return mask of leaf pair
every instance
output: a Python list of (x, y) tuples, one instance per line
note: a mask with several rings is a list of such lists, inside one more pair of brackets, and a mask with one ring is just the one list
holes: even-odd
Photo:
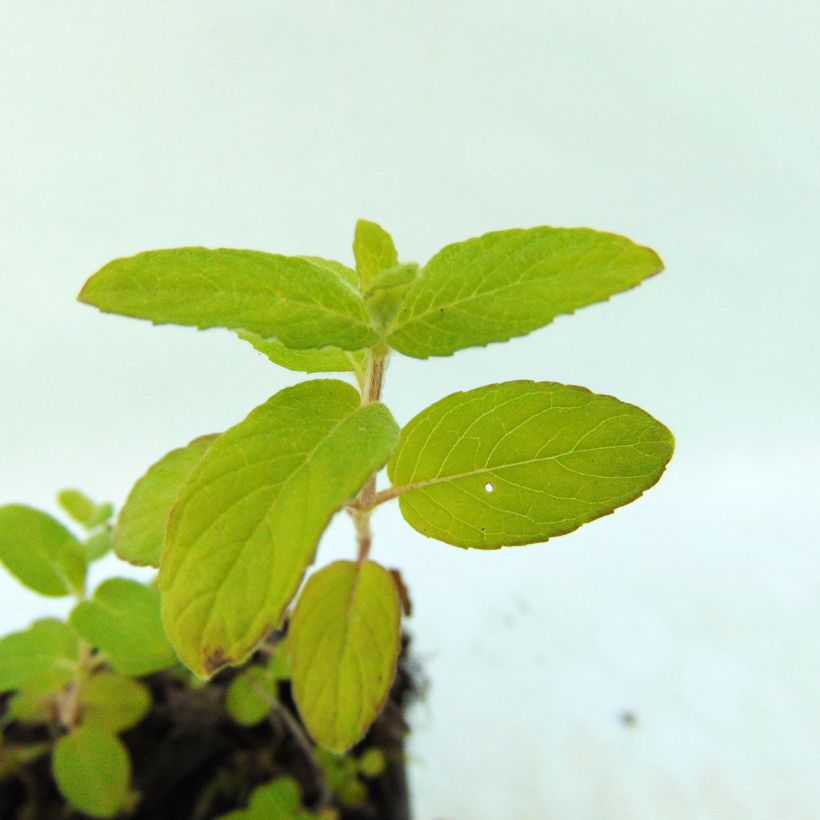
[(400, 265), (392, 238), (377, 224), (360, 220), (356, 227), (354, 250), (357, 272), (336, 261), (243, 250), (192, 248), (151, 251), (112, 261), (89, 279), (78, 298), (109, 312), (165, 323), (232, 329), (281, 366), (306, 372), (339, 371), (361, 372), (361, 358), (350, 354), (383, 343), (406, 355), (420, 358), (449, 355), (462, 348), (507, 340), (546, 325), (557, 316), (606, 299), (632, 287), (662, 269), (662, 263), (653, 250), (639, 246), (624, 237), (583, 228), (566, 229), (547, 227), (501, 231), (449, 245), (439, 252), (419, 271), (415, 265)]

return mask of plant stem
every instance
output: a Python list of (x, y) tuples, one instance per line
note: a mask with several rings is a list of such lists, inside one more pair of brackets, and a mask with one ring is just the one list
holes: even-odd
[(79, 640), (79, 646), (78, 661), (74, 679), (59, 706), (59, 720), (67, 730), (71, 731), (76, 728), (80, 721), (80, 709), (79, 694), (81, 689), (88, 677), (93, 663), (92, 647), (85, 640)]
[[(370, 524), (370, 517), (376, 494), (376, 473), (373, 473), (362, 488), (357, 497), (351, 513), (355, 525), (358, 545), (358, 556), (357, 561), (360, 565), (367, 560), (372, 542), (372, 534)], [(371, 348), (368, 357), (368, 365), (361, 391), (362, 405), (366, 405), (381, 399), (387, 357), (385, 353)]]

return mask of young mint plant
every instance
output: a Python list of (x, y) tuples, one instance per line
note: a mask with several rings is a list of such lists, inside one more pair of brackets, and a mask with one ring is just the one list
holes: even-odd
[[(422, 534), (459, 547), (487, 549), (543, 542), (571, 531), (630, 502), (658, 481), (673, 451), (673, 435), (639, 407), (582, 388), (547, 382), (515, 381), (452, 394), (421, 411), (402, 431), (380, 399), (390, 352), (425, 359), (524, 335), (564, 315), (634, 287), (663, 268), (656, 253), (621, 236), (587, 229), (534, 228), (500, 231), (446, 246), (424, 266), (400, 262), (391, 236), (374, 222), (359, 221), (354, 238), (355, 270), (333, 260), (228, 249), (182, 248), (147, 252), (112, 261), (89, 279), (78, 298), (105, 311), (165, 323), (229, 329), (280, 365), (296, 371), (353, 373), (359, 390), (340, 380), (316, 379), (281, 390), (222, 435), (202, 437), (160, 459), (134, 487), (116, 527), (114, 549), (125, 560), (157, 566), (164, 628), (180, 659), (201, 678), (244, 661), (287, 616), (330, 518), (342, 508), (353, 517), (358, 545), (357, 556), (325, 566), (310, 578), (291, 613), (287, 644), (294, 695), (305, 725), (318, 743), (339, 754), (359, 740), (382, 708), (396, 670), (404, 592), (399, 576), (370, 559), (372, 510), (395, 498), (406, 521)], [(378, 490), (375, 476), (385, 464), (392, 486)], [(59, 590), (62, 580), (46, 573), (42, 583)]]
[[(47, 596), (73, 596), (76, 600), (67, 623), (54, 618), (37, 621), (27, 629), (0, 638), (0, 692), (13, 691), (3, 716), (4, 723), (45, 724), (55, 742), (14, 749), (20, 766), (35, 747), (40, 755), (51, 752), (52, 775), (64, 797), (76, 809), (93, 817), (112, 817), (131, 804), (131, 765), (127, 750), (117, 735), (139, 723), (152, 705), (148, 687), (129, 676), (145, 674), (177, 664), (176, 657), (165, 636), (160, 619), (158, 591), (122, 577), (105, 581), (88, 600), (85, 581), (89, 564), (106, 554), (112, 545), (111, 504), (95, 504), (77, 490), (63, 490), (57, 498), (62, 507), (85, 532), (80, 538), (49, 514), (17, 503), (0, 507), (0, 560), (19, 581), (34, 591)], [(0, 757), (9, 755), (0, 731)]]

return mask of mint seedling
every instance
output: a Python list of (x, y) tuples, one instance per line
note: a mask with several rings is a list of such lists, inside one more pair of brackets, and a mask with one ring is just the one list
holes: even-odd
[[(340, 754), (361, 738), (385, 702), (399, 656), (402, 597), (397, 577), (372, 559), (371, 513), (376, 506), (397, 499), (405, 520), (421, 534), (459, 547), (485, 549), (536, 543), (567, 533), (632, 501), (658, 481), (673, 451), (673, 435), (639, 407), (582, 388), (548, 382), (510, 381), (451, 395), (422, 410), (402, 431), (380, 399), (390, 353), (425, 359), (526, 334), (564, 315), (634, 287), (663, 268), (656, 253), (623, 237), (586, 229), (537, 228), (500, 231), (444, 247), (424, 267), (400, 262), (391, 237), (375, 223), (359, 221), (354, 237), (356, 271), (337, 261), (241, 250), (193, 248), (152, 251), (113, 261), (89, 279), (78, 298), (102, 310), (163, 323), (227, 328), (284, 368), (311, 373), (326, 371), (353, 374), (358, 390), (342, 380), (316, 379), (282, 390), (222, 435), (199, 438), (157, 462), (135, 486), (115, 529), (114, 550), (125, 560), (157, 566), (164, 629), (179, 658), (201, 678), (243, 661), (289, 616), (288, 650), (294, 695), (305, 725), (318, 743)], [(357, 554), (316, 571), (295, 600), (329, 519), (343, 508), (353, 517), (358, 545)], [(59, 594), (70, 580), (33, 564), (25, 569), (48, 594)], [(385, 465), (392, 486), (378, 489), (375, 475)]]

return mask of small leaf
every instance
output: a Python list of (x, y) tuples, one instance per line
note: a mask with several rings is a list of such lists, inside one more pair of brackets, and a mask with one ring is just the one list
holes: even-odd
[(27, 506), (14, 504), (0, 507), (0, 560), (19, 581), (40, 594), (57, 597), (71, 594), (72, 588), (66, 576), (61, 557), (65, 547), (78, 543), (72, 534), (51, 516)]
[(369, 313), (375, 327), (382, 333), (391, 326), (397, 314), (401, 308), (412, 283), (416, 280), (419, 270), (418, 265), (414, 263), (406, 263), (384, 271), (374, 279), (370, 290), (365, 293), (365, 299)]
[(301, 791), (298, 783), (293, 777), (283, 776), (254, 789), (247, 809), (243, 815), (244, 820), (294, 820), (301, 806)]
[(44, 619), (34, 623), (26, 630), (10, 634), (0, 639), (0, 692), (24, 687), (31, 681), (53, 672), (57, 677), (64, 676), (66, 682), (71, 678), (77, 662), (78, 652), (77, 638), (68, 625), (55, 619)]
[(259, 335), (243, 330), (236, 330), (237, 336), (250, 344), (273, 362), (290, 370), (309, 373), (354, 372), (360, 380), (362, 378), (367, 366), (367, 354), (363, 351), (348, 351), (333, 347), (326, 347), (319, 349), (291, 349), (275, 338), (266, 339)]
[(108, 672), (101, 672), (87, 679), (83, 684), (78, 697), (82, 708), (82, 725), (92, 725), (104, 730), (115, 733), (127, 730), (139, 723), (148, 711), (152, 702), (150, 692), (145, 685), (131, 678)]
[(305, 257), (290, 257), (256, 251), (191, 247), (147, 252), (112, 261), (87, 281), (78, 298), (105, 311), (163, 323), (248, 330), (266, 338), (275, 337), (291, 348), (319, 348), (330, 344), (347, 350), (358, 350), (372, 345), (378, 339), (370, 325), (363, 301), (353, 285), (355, 274), (336, 262)]
[(387, 269), (395, 267), (398, 263), (397, 253), (391, 235), (377, 224), (368, 220), (360, 219), (356, 223), (353, 247), (359, 282), (362, 290), (368, 290), (379, 273)]
[(462, 348), (502, 341), (528, 333), (551, 322), (557, 316), (606, 299), (631, 288), (662, 269), (662, 262), (653, 250), (635, 244), (625, 237), (583, 228), (568, 229), (541, 227), (495, 232), (444, 247), (427, 264), (409, 290), (387, 342), (401, 353), (418, 358), (449, 355)]
[(369, 748), (357, 759), (357, 768), (362, 775), (368, 778), (374, 778), (379, 776), (385, 771), (386, 763), (384, 752), (378, 748)]
[(93, 817), (108, 818), (118, 814), (125, 801), (130, 780), (130, 762), (126, 749), (116, 736), (95, 726), (84, 725), (71, 734), (61, 737), (55, 745), (52, 763), (54, 777), (60, 790), (66, 799), (74, 808)]
[(79, 597), (83, 597), (88, 566), (88, 562), (84, 545), (77, 542), (67, 542), (58, 556), (58, 565), (73, 592)]
[(231, 717), (239, 724), (247, 726), (252, 726), (265, 719), (278, 700), (278, 688), (276, 680), (267, 673), (265, 669), (256, 665), (250, 665), (232, 680), (226, 692), (226, 709)]
[(276, 680), (290, 680), (290, 672), (285, 638), (278, 642), (274, 647), (266, 665), (267, 673)]
[(8, 706), (8, 714), (16, 720), (23, 722), (48, 722), (56, 719), (57, 701), (58, 696), (69, 682), (73, 680), (75, 673), (68, 660), (64, 666), (53, 666), (45, 672), (34, 677), (25, 680), (23, 689), (12, 698)]
[(114, 668), (123, 675), (142, 676), (176, 664), (174, 652), (165, 636), (161, 622), (159, 593), (156, 589), (126, 578), (114, 578), (101, 583), (91, 600), (79, 603), (70, 615), (70, 623), (79, 634), (94, 647), (105, 653)]
[(294, 698), (306, 727), (317, 742), (340, 755), (360, 739), (381, 710), (393, 680), (400, 647), (400, 604), (395, 582), (387, 570), (370, 560), (360, 565), (350, 561), (337, 561), (320, 570), (309, 579), (299, 599), (291, 621), (288, 640)]
[(58, 494), (58, 501), (63, 509), (70, 515), (72, 519), (86, 528), (91, 529), (109, 520), (114, 509), (110, 503), (96, 504), (81, 491), (74, 489), (65, 489)]
[(491, 548), (540, 542), (569, 532), (634, 500), (657, 482), (673, 452), (674, 440), (668, 429), (640, 408), (581, 388), (546, 382), (517, 381), (451, 394), (420, 413), (403, 429), (400, 444), (387, 469), (405, 519), (420, 533), (462, 547)]
[(213, 434), (196, 438), (184, 447), (173, 450), (151, 466), (133, 487), (119, 515), (114, 534), (114, 550), (118, 557), (135, 565), (159, 567), (169, 512), (181, 488), (193, 469), (219, 435)]
[(388, 410), (378, 402), (362, 407), (358, 392), (348, 384), (332, 380), (313, 380), (279, 392), (219, 438), (192, 472), (171, 513), (159, 576), (166, 630), (181, 659), (199, 676), (209, 676), (225, 665), (241, 663), (270, 631), (277, 627), (315, 554), (317, 543), (332, 514), (360, 489), (369, 476), (383, 465), (397, 442), (398, 429)]
[(103, 557), (110, 552), (113, 546), (113, 530), (110, 525), (105, 524), (90, 535), (82, 544), (82, 548), (87, 562), (93, 562)]

